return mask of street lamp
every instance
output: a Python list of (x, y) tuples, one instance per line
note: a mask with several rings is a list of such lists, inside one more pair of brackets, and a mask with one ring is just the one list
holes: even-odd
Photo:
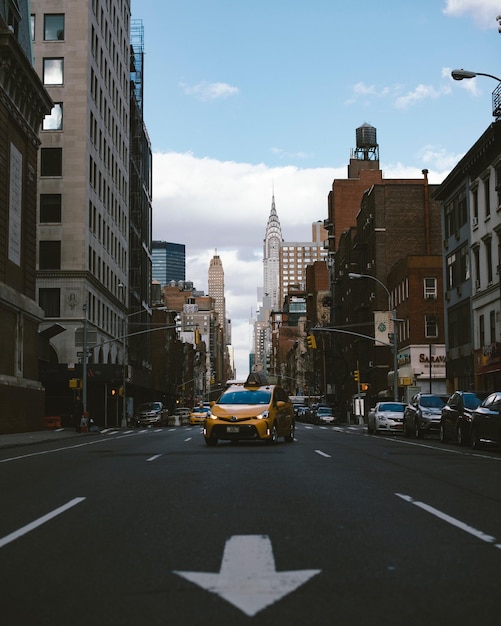
[(484, 76), (492, 78), (497, 81), (501, 83), (501, 79), (491, 74), (478, 72), (475, 72), (462, 69), (456, 69), (451, 71), (451, 75), (453, 79), (459, 81), (465, 79), (469, 79), (474, 78), (477, 76)]
[(391, 295), (389, 290), (384, 283), (374, 276), (365, 274), (353, 273), (348, 274), (349, 279), (358, 279), (365, 278), (370, 279), (378, 283), (386, 291), (388, 298), (388, 311), (391, 311), (393, 326), (393, 339), (392, 343), (393, 353), (393, 379), (394, 401), (398, 402), (398, 363), (397, 356), (398, 342), (397, 323), (396, 310), (391, 307)]
[(501, 78), (488, 73), (476, 72), (460, 69), (456, 69), (451, 72), (452, 78), (457, 81), (474, 78), (477, 76), (483, 76), (491, 78), (497, 81), (499, 83), (492, 93), (492, 114), (498, 121), (501, 117)]

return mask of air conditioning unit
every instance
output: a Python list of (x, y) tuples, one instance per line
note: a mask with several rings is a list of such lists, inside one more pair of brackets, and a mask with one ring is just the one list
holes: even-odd
[(474, 228), (478, 226), (478, 217), (473, 217), (472, 220), (472, 227), (474, 227)]

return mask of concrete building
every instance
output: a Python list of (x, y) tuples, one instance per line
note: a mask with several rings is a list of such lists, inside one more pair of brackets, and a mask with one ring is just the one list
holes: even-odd
[[(98, 419), (107, 414), (111, 388), (124, 387), (126, 395), (135, 387), (138, 395), (148, 387), (151, 370), (148, 335), (128, 341), (128, 335), (146, 330), (150, 321), (151, 249), (151, 149), (143, 118), (143, 32), (141, 22), (130, 22), (130, 1), (110, 0), (105, 3), (94, 0), (71, 1), (31, 0), (35, 67), (55, 105), (43, 123), (39, 174), (37, 276), (38, 302), (46, 313), (42, 331), (58, 322), (65, 330), (50, 341), (50, 353), (43, 365), (41, 375), (47, 391), (47, 410), (61, 414), (71, 413), (73, 391), (68, 392), (68, 379), (82, 380), (82, 395), (91, 413)], [(86, 363), (95, 365), (90, 377)], [(84, 349), (84, 335), (89, 353)]]
[[(37, 166), (40, 126), (45, 115), (50, 113), (53, 104), (32, 64), (29, 7), (28, 0), (0, 3), (0, 335), (2, 348), (0, 352), (0, 434), (41, 429), (44, 424), (44, 391), (38, 377), (39, 339), (39, 325), (43, 318), (43, 312), (36, 302), (35, 278), (36, 258), (36, 228)], [(59, 328), (46, 326), (46, 334), (57, 334)]]
[(312, 241), (296, 242), (284, 241), (280, 244), (279, 265), (279, 287), (281, 308), (291, 286), (304, 290), (306, 287), (306, 277), (307, 267), (319, 261), (327, 261), (328, 255), (328, 249), (325, 245), (327, 234), (322, 222), (314, 222), (312, 225)]

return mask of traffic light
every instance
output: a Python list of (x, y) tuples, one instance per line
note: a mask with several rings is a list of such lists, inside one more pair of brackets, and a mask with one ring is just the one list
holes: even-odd
[(307, 343), (308, 347), (312, 349), (316, 349), (317, 347), (315, 336), (313, 334), (309, 334), (307, 337)]
[(354, 370), (353, 375), (353, 377), (356, 382), (360, 382), (360, 371), (358, 370)]

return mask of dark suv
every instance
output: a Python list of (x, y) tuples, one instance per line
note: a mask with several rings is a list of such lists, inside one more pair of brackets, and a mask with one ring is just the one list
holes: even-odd
[(404, 435), (409, 438), (413, 433), (416, 438), (421, 438), (430, 433), (439, 433), (441, 417), (441, 411), (448, 399), (449, 395), (422, 393), (421, 392), (414, 395), (404, 411), (403, 426)]
[(442, 442), (457, 441), (460, 446), (470, 445), (471, 441), (471, 429), (472, 413), (481, 403), (487, 396), (488, 392), (466, 391), (457, 391), (452, 394), (447, 402), (442, 409), (440, 427), (440, 438)]

